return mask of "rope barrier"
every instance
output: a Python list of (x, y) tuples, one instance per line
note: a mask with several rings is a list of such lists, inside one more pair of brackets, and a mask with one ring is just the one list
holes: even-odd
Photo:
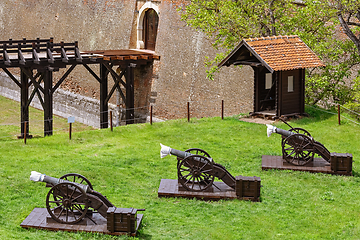
[[(321, 109), (317, 108), (314, 107), (306, 104), (306, 106), (313, 108), (317, 110), (331, 114), (335, 115), (338, 113), (335, 113)], [(354, 111), (343, 106), (339, 104), (333, 104), (333, 106), (339, 106), (355, 114), (360, 116), (360, 114)], [(360, 123), (357, 122), (343, 115), (340, 115), (344, 118), (358, 125), (360, 125)], [(340, 125), (340, 121), (339, 119), (339, 123)]]
[(342, 115), (342, 117), (358, 125), (360, 125), (360, 123), (357, 122)]
[(341, 105), (340, 104), (341, 107), (359, 116), (360, 116), (360, 113), (358, 113)]
[(331, 114), (336, 115), (337, 113), (332, 112), (317, 108), (314, 107), (310, 105), (306, 104), (306, 106), (307, 106), (320, 111)]
[[(122, 111), (122, 114), (117, 114), (117, 110), (109, 109), (106, 111), (95, 111), (94, 114), (82, 114), (81, 118), (86, 119), (87, 116), (106, 113), (115, 112), (112, 119), (116, 119), (116, 115), (119, 118), (119, 116), (124, 115), (125, 112), (129, 110), (150, 109), (151, 105), (146, 106), (138, 107), (126, 109), (127, 108), (120, 108), (120, 111)], [(136, 118), (128, 119), (120, 119), (113, 121), (114, 125), (118, 126), (122, 123), (126, 123), (130, 121), (142, 121), (146, 120), (148, 116), (141, 116)], [(49, 133), (64, 132), (70, 128), (62, 128), (52, 129), (52, 131), (29, 131), (29, 134), (37, 135), (41, 135)], [(210, 100), (206, 101), (201, 101), (202, 104), (209, 102), (218, 103), (214, 106), (207, 107), (207, 111), (209, 109), (213, 111), (220, 108), (224, 110), (222, 105), (224, 101), (220, 100)], [(325, 113), (329, 114), (336, 115), (336, 113), (319, 108), (306, 104), (306, 106)], [(26, 121), (29, 126), (31, 123), (48, 122), (54, 121), (53, 117), (52, 119), (42, 120), (36, 120)], [(24, 122), (16, 122), (14, 123), (4, 123), (0, 124), (0, 126), (18, 125), (26, 123)], [(186, 104), (182, 103), (175, 106), (180, 109), (184, 109), (184, 114), (186, 114)], [(355, 114), (360, 115), (360, 114), (341, 105), (339, 105), (343, 108)], [(346, 119), (360, 126), (360, 123), (359, 123), (347, 117), (343, 116)], [(192, 104), (199, 103), (200, 101), (188, 101), (189, 105)], [(1, 139), (8, 138), (12, 138), (15, 136), (0, 136)], [(194, 111), (202, 113), (202, 111), (199, 111), (199, 107), (196, 106)], [(99, 122), (100, 126), (104, 124), (110, 124), (110, 122)], [(152, 113), (151, 117), (156, 119), (156, 116)], [(169, 105), (175, 104), (177, 102), (173, 102)], [(219, 106), (218, 108), (215, 106)], [(220, 111), (219, 114), (220, 116)]]

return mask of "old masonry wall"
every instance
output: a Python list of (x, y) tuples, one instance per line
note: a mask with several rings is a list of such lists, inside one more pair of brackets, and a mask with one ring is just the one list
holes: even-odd
[[(182, 22), (178, 10), (179, 4), (173, 3), (182, 1), (158, 0), (154, 1), (136, 0), (72, 0), (63, 1), (43, 0), (2, 0), (0, 4), (0, 27), (2, 34), (1, 40), (28, 38), (29, 39), (54, 37), (55, 42), (63, 41), (70, 42), (78, 41), (80, 50), (95, 50), (139, 48), (139, 26), (143, 12), (151, 8), (157, 11), (159, 18), (159, 22), (156, 42), (155, 53), (161, 56), (160, 61), (155, 61), (153, 65), (143, 66), (137, 69), (135, 75), (135, 109), (142, 115), (148, 114), (149, 106), (153, 105), (155, 117), (166, 119), (181, 118), (186, 118), (186, 104), (190, 101), (192, 117), (200, 117), (219, 116), (221, 109), (221, 100), (225, 101), (225, 115), (232, 115), (251, 111), (253, 100), (253, 72), (250, 67), (236, 68), (232, 67), (222, 68), (213, 81), (206, 79), (205, 56), (214, 57), (216, 53), (204, 34), (188, 27)], [(60, 100), (54, 96), (54, 109), (57, 101), (65, 101), (73, 102), (73, 107), (65, 104), (65, 108), (86, 109), (92, 112), (90, 105), (82, 104), (83, 100), (75, 101), (69, 99), (85, 99), (90, 102), (99, 100), (99, 83), (82, 67), (78, 65), (57, 91), (62, 92), (66, 97)], [(5, 75), (0, 75), (1, 87), (6, 87), (9, 83), (4, 80)], [(54, 73), (54, 79), (58, 78), (64, 73), (65, 69)], [(117, 103), (116, 94), (110, 100), (111, 105)], [(16, 87), (6, 95), (16, 95)], [(100, 73), (96, 66), (90, 66), (95, 72)], [(94, 118), (98, 118), (98, 109)]]

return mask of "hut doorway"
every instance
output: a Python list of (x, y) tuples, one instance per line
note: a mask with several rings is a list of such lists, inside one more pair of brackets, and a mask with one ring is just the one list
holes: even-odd
[(261, 112), (265, 111), (271, 113), (275, 113), (276, 105), (275, 107), (276, 99), (276, 81), (274, 77), (275, 75), (274, 73), (270, 73), (265, 67), (259, 66), (261, 67), (253, 67), (255, 75), (255, 81), (254, 85), (255, 89), (254, 104), (255, 102), (254, 111), (257, 112)]

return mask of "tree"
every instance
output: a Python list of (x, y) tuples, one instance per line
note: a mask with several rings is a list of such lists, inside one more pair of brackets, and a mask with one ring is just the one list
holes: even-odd
[(351, 69), (360, 62), (360, 41), (357, 35), (360, 25), (360, 0), (323, 0), (319, 1), (307, 0), (300, 1), (292, 0), (192, 0), (180, 10), (183, 20), (190, 26), (205, 33), (212, 43), (215, 49), (221, 49), (221, 53), (207, 63), (210, 67), (207, 77), (211, 78), (216, 71), (216, 63), (222, 60), (234, 47), (241, 39), (274, 35), (297, 35), (325, 62), (326, 67), (319, 69), (311, 69), (307, 71), (307, 91), (306, 95), (308, 104), (315, 104), (320, 101), (327, 102), (336, 102), (343, 103), (350, 100), (354, 92), (344, 83), (350, 75)]

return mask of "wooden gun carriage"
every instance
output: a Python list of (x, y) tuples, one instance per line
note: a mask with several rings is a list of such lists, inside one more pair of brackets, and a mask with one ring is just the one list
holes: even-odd
[(202, 192), (208, 192), (213, 187), (221, 190), (214, 182), (215, 177), (221, 180), (233, 191), (235, 191), (237, 198), (255, 201), (259, 201), (260, 193), (261, 181), (260, 177), (256, 177), (234, 176), (228, 172), (226, 168), (220, 164), (214, 162), (213, 160), (207, 152), (198, 148), (192, 148), (185, 151), (176, 150), (161, 144), (161, 149), (160, 153), (162, 158), (168, 155), (173, 155), (177, 156), (177, 171), (179, 191)]
[(289, 126), (290, 130), (281, 129), (271, 125), (267, 125), (267, 134), (269, 138), (273, 132), (282, 135), (282, 158), (287, 162), (293, 165), (299, 166), (303, 166), (313, 161), (315, 154), (319, 156), (327, 162), (330, 163), (332, 172), (336, 173), (340, 173), (351, 174), (352, 170), (352, 155), (348, 153), (332, 153), (321, 143), (315, 140), (308, 131), (302, 128), (295, 128), (291, 127), (288, 123), (283, 120), (283, 122)]
[(33, 171), (31, 173), (30, 180), (35, 181), (47, 182), (46, 186), (51, 188), (50, 189), (46, 197), (46, 209), (51, 218), (58, 223), (65, 224), (82, 224), (88, 220), (94, 225), (98, 225), (98, 221), (94, 214), (96, 213), (100, 214), (106, 221), (106, 228), (110, 233), (123, 232), (131, 235), (135, 235), (142, 218), (142, 214), (137, 215), (137, 211), (143, 211), (146, 209), (122, 208), (116, 208), (105, 196), (98, 192), (94, 191), (92, 185), (89, 180), (80, 174), (72, 173), (64, 175), (59, 178), (55, 178)]

